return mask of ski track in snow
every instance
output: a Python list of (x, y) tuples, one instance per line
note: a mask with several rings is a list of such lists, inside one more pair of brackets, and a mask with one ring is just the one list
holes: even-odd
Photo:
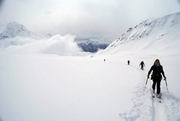
[(123, 113), (120, 113), (119, 115), (122, 121), (180, 121), (180, 100), (178, 99), (170, 93), (168, 92), (163, 92), (162, 90), (162, 100), (161, 104), (157, 98), (152, 98), (151, 93), (151, 85), (149, 82), (149, 87), (143, 87), (144, 83), (140, 83), (137, 87), (137, 89), (135, 93), (135, 97), (133, 99), (132, 97), (133, 106), (131, 110), (127, 112)]

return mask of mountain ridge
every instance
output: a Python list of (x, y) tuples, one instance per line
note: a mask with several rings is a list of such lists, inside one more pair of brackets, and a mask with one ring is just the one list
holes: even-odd
[(151, 50), (151, 52), (153, 48), (159, 51), (153, 51), (153, 53), (160, 51), (166, 51), (167, 48), (172, 50), (173, 52), (177, 52), (177, 51), (179, 48), (180, 42), (178, 41), (180, 37), (178, 31), (180, 31), (180, 12), (178, 12), (173, 14), (167, 15), (163, 17), (151, 20), (149, 19), (146, 20), (133, 27), (130, 28), (120, 36), (121, 37), (115, 40), (109, 45), (105, 51), (108, 53), (108, 51), (112, 51), (109, 53), (128, 52), (128, 51), (135, 52), (146, 51)]

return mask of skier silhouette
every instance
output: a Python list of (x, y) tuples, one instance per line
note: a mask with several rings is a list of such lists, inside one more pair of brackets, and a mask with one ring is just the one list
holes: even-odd
[(141, 61), (140, 64), (141, 70), (144, 70), (144, 67), (145, 65), (143, 61)]
[(153, 80), (152, 88), (153, 90), (153, 94), (155, 94), (155, 89), (157, 86), (157, 97), (160, 98), (161, 98), (161, 93), (160, 84), (162, 79), (162, 75), (163, 75), (165, 82), (166, 80), (166, 76), (165, 76), (163, 68), (161, 64), (160, 63), (159, 59), (156, 59), (153, 65), (150, 69), (147, 76), (148, 79), (150, 75), (153, 70), (153, 72), (151, 76), (151, 80)]
[(129, 61), (128, 59), (127, 64), (130, 65), (130, 60)]

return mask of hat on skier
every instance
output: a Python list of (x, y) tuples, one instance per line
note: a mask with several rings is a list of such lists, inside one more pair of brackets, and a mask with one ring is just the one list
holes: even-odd
[(159, 66), (160, 64), (160, 60), (158, 59), (156, 59), (154, 63), (155, 66)]

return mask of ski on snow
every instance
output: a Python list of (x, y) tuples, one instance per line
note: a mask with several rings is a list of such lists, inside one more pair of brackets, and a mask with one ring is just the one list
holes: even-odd
[(158, 99), (156, 100), (160, 103), (162, 103), (162, 94), (156, 95), (158, 94), (152, 93), (152, 98), (154, 99)]

